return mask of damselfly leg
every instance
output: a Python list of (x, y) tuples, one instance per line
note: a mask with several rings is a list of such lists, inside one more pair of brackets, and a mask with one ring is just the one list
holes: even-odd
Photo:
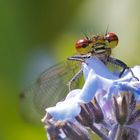
[(69, 91), (71, 91), (71, 86), (73, 82), (79, 78), (82, 73), (82, 69), (80, 69), (72, 78), (67, 84), (68, 86)]
[(121, 78), (126, 69), (129, 70), (132, 75), (132, 77), (136, 79), (138, 82), (139, 80), (140, 79), (136, 77), (130, 67), (126, 66), (128, 65), (126, 64), (122, 61), (116, 58), (111, 57), (109, 56), (107, 60), (109, 62), (113, 64), (115, 64), (122, 67), (123, 68), (119, 75), (119, 78)]

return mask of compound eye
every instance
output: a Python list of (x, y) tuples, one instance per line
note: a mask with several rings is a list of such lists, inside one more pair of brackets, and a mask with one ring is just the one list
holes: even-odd
[(112, 48), (116, 47), (118, 43), (119, 40), (116, 34), (112, 32), (110, 32), (105, 35), (105, 39), (107, 46), (107, 47)]
[(88, 39), (81, 39), (76, 42), (75, 47), (78, 53), (81, 54), (86, 54), (90, 52), (91, 50), (91, 46), (89, 44), (92, 42)]
[(77, 41), (75, 45), (77, 49), (78, 48), (82, 48), (80, 47), (85, 48), (89, 45), (89, 40), (85, 39), (81, 39)]

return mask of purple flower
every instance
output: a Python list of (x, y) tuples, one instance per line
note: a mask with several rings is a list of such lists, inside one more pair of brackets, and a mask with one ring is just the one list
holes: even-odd
[[(123, 140), (123, 138), (127, 137), (128, 133), (132, 133), (128, 137), (132, 137), (138, 139), (139, 135), (139, 127), (138, 129), (138, 133), (134, 125), (136, 122), (140, 123), (139, 119), (138, 119), (140, 115), (140, 111), (135, 108), (140, 103), (140, 81), (137, 81), (133, 76), (131, 70), (134, 74), (140, 80), (140, 66), (136, 66), (133, 68), (125, 70), (125, 71), (121, 78), (118, 78), (118, 76), (107, 68), (105, 64), (95, 57), (91, 57), (93, 58), (86, 59), (82, 65), (83, 75), (85, 79), (85, 83), (82, 89), (77, 89), (73, 90), (66, 96), (65, 100), (57, 103), (56, 106), (52, 107), (46, 109), (47, 113), (43, 120), (43, 122), (47, 123), (49, 119), (48, 118), (48, 113), (53, 121), (69, 121), (73, 123), (77, 121), (76, 119), (79, 115), (78, 121), (85, 124), (98, 134), (102, 138), (106, 140), (111, 140), (115, 138), (115, 140)], [(130, 98), (132, 102), (127, 101), (129, 94), (133, 96)], [(96, 98), (96, 104), (92, 105), (91, 102)], [(103, 128), (107, 132), (105, 133), (99, 131)], [(117, 137), (120, 138), (121, 139), (117, 139)], [(98, 105), (98, 108), (95, 106)], [(84, 108), (81, 106), (85, 106)], [(126, 95), (123, 94), (126, 93)], [(134, 136), (131, 135), (134, 134)]]

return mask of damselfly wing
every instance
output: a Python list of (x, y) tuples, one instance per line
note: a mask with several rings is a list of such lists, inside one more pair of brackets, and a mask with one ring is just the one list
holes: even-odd
[[(49, 68), (42, 73), (41, 74), (33, 85), (31, 85), (20, 93), (20, 102), (22, 109), (22, 114), (27, 118), (33, 119), (31, 118), (33, 117), (37, 117), (34, 115), (38, 115), (37, 119), (38, 118), (41, 118), (45, 113), (45, 108), (48, 107), (54, 106), (58, 101), (62, 101), (65, 98), (69, 91), (67, 83), (71, 80), (71, 79), (81, 68), (81, 63), (76, 61), (68, 61), (68, 60), (57, 64)], [(81, 75), (73, 82), (72, 83), (71, 88), (73, 89), (82, 87), (83, 80), (83, 76)]]

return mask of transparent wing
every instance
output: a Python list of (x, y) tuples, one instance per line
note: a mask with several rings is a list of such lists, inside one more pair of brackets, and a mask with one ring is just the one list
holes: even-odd
[[(67, 84), (71, 79), (79, 70), (81, 67), (81, 66), (80, 62), (72, 61), (65, 61), (63, 62), (58, 64), (51, 67), (42, 73), (34, 84), (29, 87), (23, 91), (20, 95), (20, 101), (22, 108), (24, 117), (28, 116), (31, 118), (38, 115), (40, 117), (42, 117), (45, 112), (45, 108), (47, 107), (54, 106), (58, 101), (63, 100), (68, 93), (68, 88)], [(82, 86), (83, 78), (82, 74), (81, 76), (72, 83), (72, 89), (79, 88)]]

